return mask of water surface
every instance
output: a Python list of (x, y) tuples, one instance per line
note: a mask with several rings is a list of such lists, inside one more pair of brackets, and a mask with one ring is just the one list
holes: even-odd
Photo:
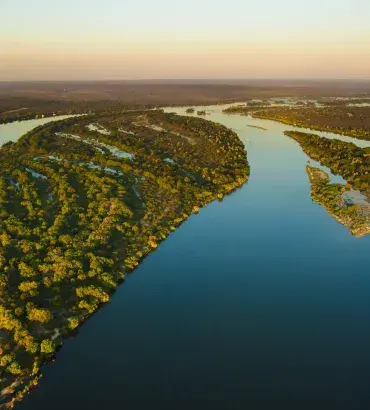
[[(370, 368), (370, 237), (356, 238), (310, 198), (310, 189), (305, 167), (308, 158), (295, 141), (283, 135), (282, 131), (293, 128), (282, 124), (239, 116), (228, 116), (221, 113), (222, 107), (206, 108), (213, 113), (206, 117), (234, 128), (246, 145), (251, 168), (250, 182), (220, 202), (214, 202), (189, 219), (153, 252), (116, 292), (111, 302), (80, 328), (77, 337), (66, 341), (54, 364), (44, 367), (44, 378), (38, 388), (17, 407), (22, 410), (79, 410), (83, 409), (168, 410), (247, 410), (283, 409), (288, 410), (368, 409), (369, 404)], [(247, 124), (263, 126), (267, 131), (250, 128)], [(184, 109), (169, 110), (184, 113)]]
[(76, 115), (65, 115), (61, 116), (50, 117), (30, 120), (11, 122), (13, 123), (0, 124), (0, 146), (7, 142), (11, 141), (15, 141), (19, 139), (19, 137), (23, 135), (33, 129), (39, 126), (47, 123), (52, 121), (61, 120), (75, 116)]

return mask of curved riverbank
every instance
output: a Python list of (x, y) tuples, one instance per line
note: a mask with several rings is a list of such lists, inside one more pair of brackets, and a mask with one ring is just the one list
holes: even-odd
[[(272, 121), (284, 124), (288, 126), (287, 130), (291, 131), (298, 130), (296, 131), (308, 132), (313, 130), (322, 137), (333, 139), (339, 139), (346, 142), (352, 142), (361, 147), (365, 147), (370, 146), (369, 135), (368, 131), (359, 129), (355, 130), (349, 129), (345, 130), (334, 127), (314, 125), (312, 122), (305, 122), (276, 115), (275, 114), (275, 109), (285, 109), (289, 115), (295, 107), (294, 105), (287, 107), (266, 106), (252, 107), (241, 104), (233, 104), (224, 106), (223, 111), (225, 114), (234, 115), (239, 115), (264, 121)], [(305, 107), (297, 107), (303, 112), (309, 109), (317, 109), (310, 106)]]
[(232, 192), (248, 180), (249, 168), (244, 147), (235, 133), (225, 127), (199, 119), (192, 120), (158, 111), (125, 112), (119, 116), (99, 115), (54, 122), (33, 130), (14, 143), (4, 145), (1, 151), (1, 180), (0, 199), (2, 204), (1, 237), (2, 244), (1, 261), (4, 273), (0, 276), (2, 289), (2, 303), (0, 310), (1, 350), (6, 353), (0, 362), (2, 404), (9, 408), (36, 384), (40, 376), (40, 366), (54, 356), (55, 350), (70, 333), (74, 331), (103, 304), (110, 300), (110, 296), (122, 281), (125, 274), (132, 271), (172, 232), (200, 208)]

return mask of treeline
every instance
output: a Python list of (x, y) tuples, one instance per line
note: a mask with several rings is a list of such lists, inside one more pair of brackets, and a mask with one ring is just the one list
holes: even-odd
[(299, 143), (306, 154), (311, 158), (330, 168), (334, 174), (339, 174), (356, 188), (370, 195), (370, 148), (360, 148), (352, 143), (348, 143), (335, 139), (328, 139), (313, 134), (291, 131), (286, 131), (284, 134), (294, 139)]
[(246, 116), (258, 110), (271, 109), (275, 107), (271, 107), (267, 104), (257, 103), (252, 103), (247, 105), (241, 104), (237, 105), (233, 105), (223, 110), (223, 113), (228, 114), (233, 114), (246, 115)]
[(0, 100), (0, 124), (33, 119), (63, 115), (87, 114), (98, 113), (107, 114), (124, 112), (130, 110), (134, 110), (151, 109), (156, 108), (156, 104), (125, 104), (117, 100), (89, 101), (48, 101), (40, 100), (16, 99), (16, 103), (11, 100), (6, 99)]
[(271, 108), (267, 110), (262, 110), (252, 114), (256, 118), (278, 121), (286, 124), (304, 128), (350, 136), (359, 139), (370, 140), (370, 107), (349, 107), (341, 106), (315, 107), (296, 108), (290, 107), (283, 107)]
[(343, 99), (337, 98), (335, 99), (325, 99), (319, 100), (320, 104), (331, 106), (346, 106), (352, 104), (370, 104), (370, 98), (349, 98)]
[(345, 193), (349, 190), (347, 185), (335, 183), (331, 183), (329, 175), (320, 169), (307, 165), (306, 170), (309, 177), (311, 188), (311, 196), (314, 201), (325, 207), (329, 214), (333, 216), (339, 222), (345, 226), (354, 236), (363, 236), (370, 233), (370, 215), (368, 210), (364, 210), (359, 206), (352, 203), (348, 203), (345, 198)]

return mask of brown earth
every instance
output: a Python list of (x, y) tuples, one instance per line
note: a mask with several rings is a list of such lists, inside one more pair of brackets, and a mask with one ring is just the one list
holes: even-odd
[[(294, 96), (300, 97), (307, 96), (315, 97), (328, 96), (363, 95), (370, 92), (370, 80), (356, 81), (337, 81), (259, 80), (154, 80), (152, 81), (106, 81), (84, 82), (0, 82), (0, 99), (4, 106), (4, 99), (10, 99), (8, 110), (22, 108), (14, 105), (22, 99), (65, 101), (82, 101), (119, 100), (124, 103), (133, 104), (200, 104), (205, 103), (210, 104), (225, 100), (239, 101), (254, 98), (260, 98)], [(22, 107), (29, 106), (23, 104)], [(0, 106), (4, 112), (4, 107)]]

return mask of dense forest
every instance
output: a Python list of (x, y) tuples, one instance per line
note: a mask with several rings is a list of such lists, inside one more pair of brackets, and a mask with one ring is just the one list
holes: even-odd
[(51, 117), (60, 115), (83, 114), (89, 114), (96, 113), (117, 115), (117, 113), (135, 109), (140, 110), (145, 109), (156, 108), (156, 104), (125, 104), (120, 101), (113, 100), (91, 101), (50, 101), (36, 100), (22, 98), (0, 99), (0, 124), (46, 117)]
[(247, 116), (256, 111), (274, 108), (269, 105), (265, 104), (262, 104), (262, 102), (260, 103), (248, 105), (243, 104), (233, 105), (223, 110), (223, 113), (228, 114), (236, 114), (243, 115)]
[(290, 107), (276, 107), (258, 111), (253, 113), (253, 117), (278, 121), (286, 124), (321, 131), (332, 132), (337, 134), (346, 135), (359, 139), (370, 140), (370, 107), (353, 107), (338, 105), (323, 107), (306, 107), (302, 108)]
[(244, 147), (235, 133), (221, 125), (212, 123), (203, 119), (143, 110), (137, 111), (93, 114), (49, 123), (33, 130), (14, 143), (6, 143), (0, 151), (0, 298), (0, 377), (1, 403), (9, 407), (22, 398), (40, 377), (40, 366), (53, 357), (63, 338), (72, 332), (103, 304), (108, 302), (114, 290), (123, 281), (125, 274), (135, 269), (143, 258), (193, 213), (215, 199), (220, 200), (248, 180), (249, 168)]
[[(326, 173), (319, 169), (309, 166), (306, 168), (308, 173), (311, 185), (311, 195), (314, 200), (325, 207), (330, 214), (343, 224), (356, 236), (361, 236), (370, 233), (370, 148), (361, 149), (352, 143), (348, 143), (335, 139), (328, 139), (312, 134), (290, 131), (286, 131), (284, 134), (294, 139), (300, 144), (304, 152), (311, 158), (330, 168), (333, 174), (340, 175), (348, 182), (345, 184), (334, 184), (330, 182), (330, 178)], [(354, 203), (351, 198), (354, 193), (356, 197), (356, 191), (368, 201), (361, 205)]]
[(319, 102), (321, 105), (336, 106), (343, 106), (355, 104), (369, 104), (370, 102), (370, 98), (333, 98), (329, 99), (328, 98), (324, 99), (320, 99)]
[(330, 168), (334, 174), (339, 174), (355, 188), (363, 192), (369, 197), (370, 193), (370, 148), (360, 148), (354, 144), (345, 142), (335, 139), (328, 139), (313, 134), (291, 131), (286, 131), (284, 134), (294, 139), (299, 143), (306, 154), (313, 159)]

